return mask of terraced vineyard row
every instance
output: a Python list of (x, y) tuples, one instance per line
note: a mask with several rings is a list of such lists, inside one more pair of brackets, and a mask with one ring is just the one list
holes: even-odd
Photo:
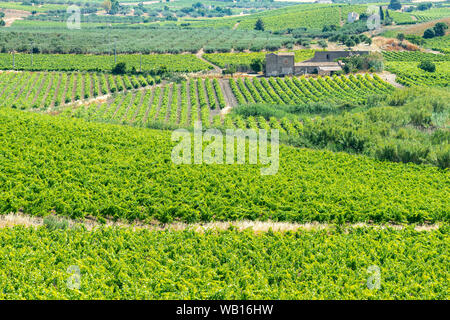
[[(36, 54), (32, 55), (23, 53), (13, 55), (8, 53), (0, 53), (0, 69), (9, 70), (21, 70), (38, 71), (43, 70), (66, 71), (110, 72), (115, 63), (113, 56), (107, 55), (85, 55), (63, 54)], [(167, 68), (168, 71), (179, 72), (195, 72), (204, 70), (208, 70), (212, 68), (209, 64), (199, 59), (194, 54), (181, 54), (177, 55), (171, 54), (150, 54), (146, 55), (130, 54), (124, 54), (122, 55), (117, 55), (116, 62), (124, 62), (129, 69), (134, 68), (139, 71), (142, 66), (142, 71), (156, 71), (162, 68)]]
[(171, 151), (176, 143), (171, 142), (171, 131), (111, 125), (0, 108), (0, 153), (3, 159), (0, 174), (0, 213), (21, 212), (25, 214), (40, 215), (52, 213), (74, 217), (97, 216), (167, 222), (173, 221), (250, 220), (342, 222), (386, 221), (405, 222), (449, 222), (448, 199), (448, 173), (435, 167), (383, 162), (365, 157), (327, 151), (301, 149), (280, 145), (279, 173), (271, 176), (262, 176), (260, 170), (265, 165), (174, 165), (171, 160)]
[[(125, 95), (116, 95), (110, 100), (99, 105), (95, 103), (73, 110), (72, 115), (81, 118), (128, 124), (139, 126), (151, 126), (156, 123), (180, 127), (191, 127), (199, 120), (206, 127), (278, 129), (285, 133), (297, 135), (303, 126), (299, 121), (268, 119), (263, 117), (255, 118), (250, 117), (245, 119), (237, 115), (222, 117), (218, 111), (226, 106), (224, 95), (218, 79), (192, 79), (180, 84), (169, 84), (142, 91), (129, 92)], [(233, 78), (229, 80), (231, 90), (238, 104), (280, 104), (303, 105), (320, 102), (335, 102), (364, 101), (369, 94), (386, 93), (393, 89), (391, 85), (385, 82), (377, 75), (364, 75), (359, 75), (309, 78), (302, 77), (270, 78)]]
[(219, 114), (220, 109), (226, 107), (224, 96), (218, 79), (204, 79), (200, 79), (185, 81), (179, 84), (172, 83), (147, 89), (127, 92), (125, 95), (115, 95), (109, 101), (99, 104), (95, 103), (75, 109), (72, 114), (76, 117), (92, 120), (96, 120), (129, 124), (139, 126), (150, 126), (156, 123), (172, 126), (188, 127), (193, 126), (195, 122), (201, 121), (204, 126), (208, 127), (213, 124), (217, 125), (221, 125), (222, 120)]
[[(448, 299), (448, 293), (445, 289), (448, 281), (448, 227), (442, 227), (438, 230), (424, 231), (365, 228), (351, 229), (347, 232), (332, 230), (300, 230), (288, 233), (276, 232), (256, 234), (250, 231), (209, 231), (202, 233), (187, 231), (155, 231), (105, 228), (92, 231), (74, 230), (52, 232), (42, 228), (0, 228), (0, 262), (3, 266), (0, 270), (0, 299), (123, 299)], [(379, 266), (382, 286), (380, 291), (367, 288), (367, 269), (374, 265)], [(71, 290), (67, 285), (67, 265), (76, 265), (80, 272), (80, 290)], [(415, 276), (408, 277), (413, 271)]]
[(326, 77), (308, 78), (304, 77), (268, 78), (255, 78), (251, 80), (248, 78), (230, 79), (230, 85), (234, 93), (239, 104), (265, 103), (274, 104), (302, 104), (325, 101), (341, 102), (346, 101), (363, 101), (369, 94), (385, 93), (393, 89), (391, 85), (385, 82), (377, 75), (364, 75), (357, 74), (356, 76), (352, 75), (339, 77), (335, 75), (331, 77), (327, 76)]
[(449, 60), (444, 62), (436, 62), (436, 72), (428, 72), (418, 68), (416, 63), (413, 64), (409, 62), (387, 62), (386, 67), (387, 70), (397, 75), (396, 81), (401, 84), (408, 86), (429, 86), (448, 87), (450, 84), (450, 64)]
[(422, 61), (426, 60), (435, 61), (450, 61), (450, 54), (438, 54), (428, 53), (416, 51), (383, 51), (383, 55), (386, 61)]
[(59, 73), (37, 72), (2, 72), (0, 75), (0, 106), (21, 109), (38, 109), (45, 110), (54, 109), (62, 105), (77, 101), (83, 99), (88, 99), (111, 93), (127, 90), (135, 89), (141, 87), (155, 84), (155, 79), (150, 76), (139, 76), (131, 75), (117, 76), (102, 74), (78, 73)]

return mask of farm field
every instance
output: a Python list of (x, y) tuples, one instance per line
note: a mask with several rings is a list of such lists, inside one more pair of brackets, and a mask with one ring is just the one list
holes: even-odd
[[(183, 221), (187, 222), (249, 220), (344, 222), (372, 221), (381, 222), (427, 222), (449, 221), (448, 187), (449, 172), (434, 167), (386, 162), (382, 162), (362, 156), (279, 146), (279, 169), (276, 175), (261, 175), (262, 165), (220, 165), (175, 165), (171, 160), (171, 150), (175, 143), (170, 140), (170, 132), (117, 125), (90, 123), (84, 121), (17, 111), (3, 108), (0, 112), (0, 134), (4, 142), (1, 146), (2, 162), (0, 204), (0, 212), (21, 212), (32, 215), (41, 215), (46, 212), (76, 218), (89, 216), (160, 222)], [(26, 149), (16, 152), (26, 144)]]
[(118, 95), (111, 100), (100, 104), (92, 104), (70, 111), (73, 116), (86, 119), (129, 124), (140, 126), (153, 126), (159, 123), (163, 123), (171, 127), (193, 127), (198, 120), (206, 127), (247, 128), (257, 127), (290, 130), (295, 121), (289, 121), (282, 124), (278, 121), (260, 120), (254, 123), (238, 117), (225, 117), (219, 114), (220, 110), (227, 106), (224, 96), (223, 86), (229, 86), (237, 104), (255, 104), (259, 103), (288, 105), (327, 102), (341, 103), (352, 101), (356, 103), (365, 101), (369, 95), (387, 93), (393, 90), (392, 86), (377, 76), (360, 75), (349, 77), (319, 77), (315, 80), (303, 77), (269, 78), (240, 78), (227, 80), (209, 79), (185, 82), (160, 86), (141, 92), (128, 93), (127, 96)]
[(446, 35), (442, 37), (436, 37), (431, 39), (427, 39), (425, 42), (425, 47), (435, 50), (437, 50), (447, 54), (450, 54), (450, 35)]
[(154, 53), (173, 53), (178, 54), (188, 52), (194, 53), (203, 48), (207, 52), (228, 52), (232, 49), (239, 50), (249, 49), (255, 51), (266, 49), (276, 50), (286, 43), (293, 42), (292, 36), (284, 35), (279, 35), (253, 30), (231, 30), (206, 28), (184, 29), (180, 27), (159, 27), (146, 24), (138, 24), (128, 28), (122, 27), (116, 23), (108, 27), (106, 23), (82, 22), (83, 30), (69, 30), (65, 22), (46, 21), (18, 20), (9, 28), (0, 29), (0, 37), (3, 52), (9, 52), (13, 50), (20, 52), (29, 52), (31, 45), (42, 53), (67, 53), (112, 54), (115, 50), (119, 53), (141, 53), (145, 54)]
[[(114, 65), (114, 55), (87, 55), (65, 54), (15, 54), (13, 59), (13, 54), (0, 54), (0, 69), (30, 70), (35, 71), (45, 70), (58, 71), (87, 71), (110, 72)], [(139, 71), (142, 63), (142, 71), (157, 71), (164, 67), (169, 71), (180, 72), (193, 72), (211, 69), (210, 65), (191, 54), (178, 55), (166, 54), (136, 55), (133, 54), (129, 55), (117, 55), (116, 63), (125, 62), (129, 69), (134, 68)]]
[[(38, 229), (17, 227), (13, 229), (0, 229), (0, 263), (7, 264), (0, 271), (0, 299), (9, 299), (389, 299), (393, 297), (400, 299), (448, 299), (448, 291), (446, 284), (448, 273), (448, 226), (431, 231), (356, 229), (345, 232), (325, 230), (254, 234), (253, 232), (225, 231), (198, 233), (191, 231), (159, 231), (115, 229), (102, 229), (90, 232), (79, 230), (51, 232), (43, 228)], [(381, 289), (374, 291), (367, 288), (367, 268), (379, 264), (382, 276)], [(74, 291), (66, 287), (68, 265), (78, 266), (80, 273), (80, 288)], [(32, 251), (32, 257), (24, 249), (24, 245)], [(415, 277), (409, 277), (410, 271), (414, 270)], [(20, 272), (25, 266), (27, 273)]]
[(450, 61), (450, 54), (439, 54), (427, 53), (415, 51), (383, 51), (383, 55), (386, 61), (390, 62), (401, 61), (411, 61), (418, 62), (427, 60), (430, 61), (437, 61), (435, 62), (444, 61)]
[[(145, 300), (149, 310), (179, 317), (206, 318), (210, 310), (192, 305), (211, 305), (240, 306), (237, 318), (257, 317), (258, 300), (272, 308), (270, 318), (307, 309), (307, 301), (282, 303), (272, 300), (449, 300), (450, 177), (450, 95), (449, 2), (440, 0), (429, 3), (363, 0), (307, 3), (262, 0), (78, 1), (64, 0), (8, 1), (0, 5), (0, 300), (134, 300)], [(80, 14), (65, 10), (70, 4), (79, 7)], [(276, 54), (290, 51), (289, 57)]]
[[(231, 17), (207, 19), (203, 21), (192, 21), (190, 26), (194, 27), (231, 28), (238, 23), (238, 29), (248, 30), (252, 29), (258, 18), (264, 19), (265, 25), (267, 30), (274, 31), (285, 30), (289, 28), (297, 28), (304, 27), (318, 29), (326, 25), (332, 24), (339, 25), (341, 20), (346, 18), (349, 12), (357, 12), (361, 13), (366, 11), (367, 5), (335, 5), (311, 4), (301, 4), (303, 5), (292, 6), (285, 8), (278, 9), (243, 17)], [(185, 22), (190, 22), (187, 18)]]
[(100, 104), (95, 103), (72, 110), (68, 110), (75, 117), (111, 123), (121, 123), (139, 126), (153, 126), (159, 124), (165, 124), (171, 127), (193, 127), (198, 120), (206, 127), (222, 125), (222, 117), (218, 114), (226, 105), (221, 86), (218, 79), (195, 80), (178, 84), (169, 84), (144, 90), (140, 90), (123, 95), (113, 96), (111, 100)]
[(159, 78), (154, 79), (152, 76), (137, 76), (103, 74), (87, 73), (25, 72), (0, 72), (0, 99), (2, 99), (0, 106), (24, 110), (35, 109), (46, 111), (58, 108), (63, 105), (112, 93), (153, 85)]
[(386, 69), (396, 74), (398, 82), (406, 86), (431, 86), (448, 87), (450, 84), (450, 61), (436, 62), (436, 71), (432, 73), (422, 70), (417, 67), (417, 63), (407, 62), (403, 61), (401, 62), (387, 62)]

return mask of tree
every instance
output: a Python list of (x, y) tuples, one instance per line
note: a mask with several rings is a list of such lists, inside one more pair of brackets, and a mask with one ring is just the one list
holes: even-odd
[(403, 33), (399, 33), (398, 35), (397, 33), (397, 39), (401, 42), (405, 39), (405, 35)]
[(253, 29), (263, 31), (265, 30), (264, 21), (263, 23), (262, 19), (259, 18), (256, 23), (255, 26), (255, 28)]
[(0, 26), (5, 26), (5, 21), (2, 19), (0, 19)]
[(422, 11), (426, 10), (432, 7), (432, 4), (430, 3), (422, 3), (417, 6), (417, 10)]
[(433, 62), (426, 60), (424, 61), (423, 61), (417, 66), (421, 69), (428, 72), (435, 72), (436, 68), (435, 64)]
[(426, 29), (424, 33), (423, 38), (428, 39), (430, 39), (434, 37), (435, 36), (435, 32), (434, 29), (428, 28), (430, 29)]
[(345, 45), (350, 48), (356, 45), (355, 41), (350, 38), (345, 42)]
[(380, 20), (384, 20), (384, 12), (382, 8), (382, 6), (379, 7), (379, 12)]
[(327, 41), (322, 39), (318, 41), (319, 46), (323, 48), (327, 48), (328, 46), (327, 42), (325, 42)]
[(257, 73), (263, 70), (263, 63), (262, 59), (253, 59), (251, 63), (250, 64), (251, 69), (255, 72)]
[(394, 10), (399, 10), (403, 7), (402, 6), (399, 0), (391, 0), (389, 5), (388, 6), (389, 9)]
[(126, 63), (124, 62), (119, 62), (113, 67), (112, 72), (114, 74), (124, 74), (126, 71)]
[(439, 22), (438, 24), (437, 22), (433, 28), (434, 32), (435, 32), (435, 36), (444, 36), (448, 28), (447, 24), (443, 23), (444, 22)]

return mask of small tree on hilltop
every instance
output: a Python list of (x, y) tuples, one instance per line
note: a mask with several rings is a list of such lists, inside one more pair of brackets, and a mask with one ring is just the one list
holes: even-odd
[(405, 35), (403, 33), (399, 33), (398, 35), (397, 33), (397, 39), (401, 42), (405, 39)]
[(255, 30), (264, 31), (265, 29), (264, 23), (262, 19), (259, 18), (256, 23), (255, 26), (254, 30), (255, 28)]

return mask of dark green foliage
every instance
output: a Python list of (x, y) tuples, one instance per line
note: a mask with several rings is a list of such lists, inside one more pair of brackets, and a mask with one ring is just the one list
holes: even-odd
[(113, 67), (112, 72), (114, 74), (125, 74), (126, 72), (126, 63), (124, 62), (119, 62)]
[(264, 23), (262, 19), (258, 19), (255, 24), (255, 25), (254, 29), (260, 31), (264, 31), (265, 29)]
[(428, 60), (423, 60), (425, 61), (420, 62), (418, 66), (421, 69), (428, 72), (435, 72), (436, 68), (436, 66), (433, 62)]
[(391, 0), (389, 5), (388, 6), (389, 9), (396, 10), (400, 10), (402, 6), (399, 0)]
[(435, 37), (435, 33), (434, 29), (428, 28), (430, 29), (426, 29), (424, 32), (423, 38), (428, 39)]
[(435, 36), (444, 36), (446, 31), (448, 28), (447, 24), (442, 22), (439, 22), (434, 25), (433, 29), (435, 33)]

